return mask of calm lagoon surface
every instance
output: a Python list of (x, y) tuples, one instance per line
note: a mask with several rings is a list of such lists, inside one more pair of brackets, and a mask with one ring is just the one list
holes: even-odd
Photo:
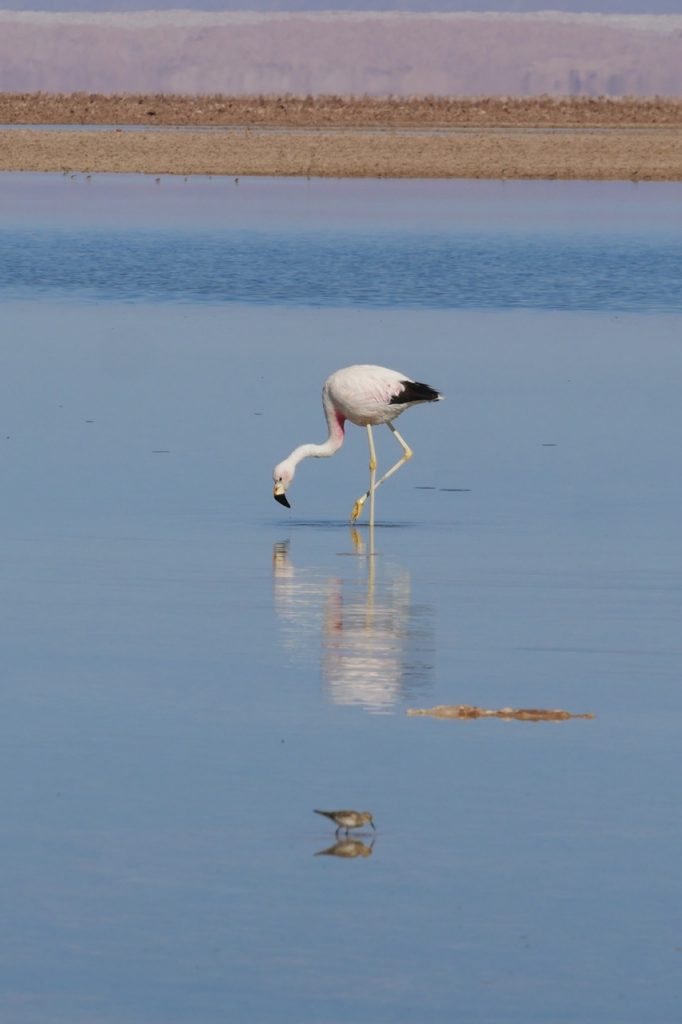
[[(9, 1024), (299, 1024), (465, 1022), (521, 1024), (674, 1024), (682, 1003), (682, 818), (680, 802), (682, 708), (681, 381), (682, 186), (645, 184), (150, 179), (0, 174), (0, 402), (3, 713), (0, 718), (3, 908), (0, 920), (1, 1018)], [(376, 557), (367, 558), (365, 527), (354, 538), (346, 522), (368, 474), (365, 432), (351, 427), (336, 458), (302, 463), (290, 491), (291, 512), (272, 502), (271, 467), (299, 443), (325, 438), (319, 390), (329, 371), (355, 361), (386, 364), (441, 389), (448, 401), (408, 411), (398, 424), (416, 457), (377, 493)], [(595, 720), (542, 723), (408, 718), (407, 708), (460, 703), (591, 712)], [(333, 828), (314, 807), (370, 809), (378, 827), (354, 858), (315, 855), (334, 846)], [(400, 455), (388, 430), (376, 430), (380, 471)]]

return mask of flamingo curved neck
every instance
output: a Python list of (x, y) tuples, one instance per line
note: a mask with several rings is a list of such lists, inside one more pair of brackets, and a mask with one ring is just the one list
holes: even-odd
[(345, 418), (338, 413), (325, 394), (322, 399), (329, 432), (327, 440), (321, 444), (308, 443), (298, 446), (290, 455), (287, 460), (295, 467), (299, 462), (308, 457), (323, 458), (333, 456), (342, 446), (345, 434), (344, 429)]
[(292, 452), (287, 461), (291, 463), (295, 466), (304, 459), (310, 457), (322, 458), (334, 455), (341, 445), (330, 440), (322, 444), (315, 444), (313, 443), (300, 445)]

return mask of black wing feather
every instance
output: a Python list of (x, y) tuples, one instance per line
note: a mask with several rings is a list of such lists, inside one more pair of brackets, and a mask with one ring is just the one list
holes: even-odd
[(404, 390), (398, 395), (392, 397), (389, 404), (407, 404), (415, 402), (426, 402), (439, 400), (441, 396), (438, 391), (426, 384), (414, 381), (404, 380), (400, 382)]

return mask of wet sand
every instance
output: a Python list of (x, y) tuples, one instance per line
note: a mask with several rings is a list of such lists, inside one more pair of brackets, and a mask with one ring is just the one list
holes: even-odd
[[(682, 102), (674, 100), (427, 100), (348, 100), (332, 97), (314, 99), (145, 96), (44, 96), (0, 95), (0, 123), (25, 126), (0, 131), (0, 171), (129, 172), (153, 174), (272, 175), (333, 177), (542, 178), (613, 180), (682, 180)], [(48, 131), (50, 125), (74, 125), (66, 129)], [(138, 130), (126, 131), (122, 126), (136, 126)]]

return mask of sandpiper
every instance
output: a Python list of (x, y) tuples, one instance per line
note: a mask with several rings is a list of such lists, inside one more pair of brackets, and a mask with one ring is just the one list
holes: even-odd
[(337, 837), (342, 828), (344, 829), (347, 835), (350, 829), (355, 829), (369, 823), (374, 830), (373, 815), (367, 811), (359, 812), (352, 810), (343, 810), (327, 811), (315, 809), (314, 813), (320, 814), (329, 818), (337, 825), (336, 833)]

